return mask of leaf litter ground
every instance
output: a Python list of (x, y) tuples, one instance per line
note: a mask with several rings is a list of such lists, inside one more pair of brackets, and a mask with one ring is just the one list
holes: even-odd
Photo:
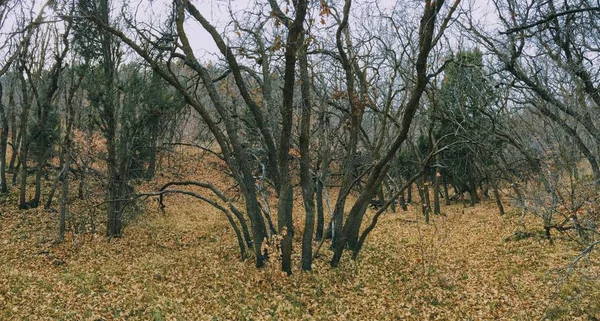
[[(519, 229), (516, 215), (498, 216), (491, 201), (469, 209), (460, 204), (443, 207), (444, 216), (434, 217), (431, 224), (425, 225), (418, 208), (410, 207), (408, 212), (386, 213), (366, 242), (364, 249), (356, 263), (345, 256), (340, 267), (333, 269), (327, 264), (332, 252), (324, 246), (312, 272), (304, 273), (299, 270), (302, 219), (296, 221), (294, 273), (290, 278), (281, 274), (275, 259), (260, 271), (254, 268), (252, 260), (240, 261), (234, 234), (223, 215), (209, 205), (180, 195), (167, 196), (165, 213), (158, 210), (155, 201), (149, 200), (142, 215), (130, 221), (122, 238), (107, 240), (99, 227), (96, 233), (68, 234), (65, 243), (54, 244), (57, 227), (57, 214), (38, 209), (17, 211), (15, 194), (0, 199), (0, 320), (357, 320), (527, 320), (554, 319), (567, 320), (600, 318), (600, 262), (597, 251), (582, 261), (567, 275), (567, 268), (580, 249), (566, 238), (557, 238), (554, 246), (539, 237), (506, 242), (505, 238)], [(236, 194), (219, 163), (208, 158), (199, 163), (191, 157), (177, 161), (168, 174), (142, 187), (150, 192), (174, 177), (212, 181), (231, 196)], [(532, 230), (541, 227), (540, 222), (528, 218), (525, 225)], [(72, 212), (83, 211), (85, 204), (71, 206)], [(300, 219), (304, 214), (299, 204), (294, 215)]]

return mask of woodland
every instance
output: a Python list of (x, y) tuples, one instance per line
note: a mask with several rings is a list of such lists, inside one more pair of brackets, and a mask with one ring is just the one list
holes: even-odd
[(596, 320), (600, 318), (600, 5), (596, 0), (342, 0), (0, 0), (0, 320)]

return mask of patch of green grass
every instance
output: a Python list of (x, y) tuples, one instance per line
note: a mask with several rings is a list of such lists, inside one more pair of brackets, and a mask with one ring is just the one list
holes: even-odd
[(152, 320), (157, 321), (164, 321), (165, 319), (163, 313), (161, 309), (155, 308), (152, 312)]

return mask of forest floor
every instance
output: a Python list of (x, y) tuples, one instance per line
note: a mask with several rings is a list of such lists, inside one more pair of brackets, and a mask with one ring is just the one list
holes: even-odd
[[(240, 261), (234, 234), (222, 214), (209, 205), (184, 196), (175, 195), (167, 197), (165, 213), (159, 212), (155, 201), (148, 201), (144, 213), (129, 222), (121, 239), (106, 240), (99, 226), (96, 233), (68, 234), (65, 243), (55, 244), (58, 213), (35, 209), (20, 211), (16, 209), (17, 198), (15, 192), (0, 199), (0, 320), (360, 320), (597, 320), (600, 316), (600, 262), (598, 249), (569, 270), (569, 265), (582, 250), (566, 237), (557, 237), (553, 245), (540, 237), (504, 241), (519, 229), (517, 211), (509, 210), (507, 215), (499, 216), (491, 200), (472, 208), (457, 204), (443, 207), (444, 216), (434, 216), (430, 225), (425, 224), (417, 208), (385, 214), (369, 237), (358, 260), (352, 262), (347, 254), (338, 268), (332, 268), (327, 264), (332, 252), (324, 245), (311, 273), (299, 271), (301, 232), (296, 233), (293, 276), (283, 276), (275, 259), (262, 269), (255, 269), (253, 260)], [(183, 179), (204, 179), (221, 174), (216, 162), (196, 163), (186, 161), (177, 174)], [(540, 230), (541, 223), (529, 217), (525, 223), (529, 230)], [(227, 189), (227, 179), (219, 176), (216, 181)], [(157, 186), (158, 181), (145, 185), (150, 191)], [(297, 220), (297, 231), (302, 231), (302, 220)], [(72, 212), (86, 210), (73, 205)], [(295, 217), (303, 217), (303, 212), (298, 209)], [(158, 180), (174, 179), (168, 175)]]

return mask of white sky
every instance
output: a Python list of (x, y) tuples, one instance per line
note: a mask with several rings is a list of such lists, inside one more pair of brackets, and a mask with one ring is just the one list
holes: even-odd
[[(234, 12), (243, 11), (247, 9), (250, 4), (250, 0), (233, 0), (229, 1), (219, 0), (197, 0), (193, 2), (201, 13), (220, 31), (222, 32), (229, 21), (228, 7), (230, 4)], [(218, 50), (210, 35), (195, 21), (188, 21), (186, 28), (190, 40), (195, 46), (197, 57), (202, 60), (206, 59), (210, 59), (210, 56), (216, 54)]]
[[(229, 21), (228, 7), (230, 4), (234, 12), (238, 12), (243, 11), (250, 6), (251, 0), (192, 0), (200, 12), (215, 25), (220, 32), (224, 31), (226, 26)], [(194, 45), (197, 56), (200, 60), (209, 59), (217, 54), (218, 50), (214, 42), (208, 33), (197, 23), (193, 21), (188, 21), (186, 28), (189, 38)], [(474, 18), (483, 23), (490, 24), (497, 20), (494, 14), (494, 8), (490, 1), (492, 0), (462, 0), (461, 5), (464, 9), (471, 8)], [(391, 8), (394, 4), (395, 0), (384, 0), (380, 1), (389, 3)], [(453, 0), (446, 0), (448, 5), (454, 2)]]
[[(224, 31), (230, 21), (228, 10), (230, 5), (233, 12), (238, 13), (247, 10), (252, 2), (251, 0), (192, 0), (199, 10), (220, 32)], [(195, 50), (197, 57), (201, 60), (212, 60), (219, 56), (217, 47), (208, 33), (196, 22), (189, 18), (186, 24), (186, 30)], [(490, 0), (462, 0), (462, 7), (466, 9), (470, 6), (473, 8), (473, 15), (486, 23), (496, 20)], [(164, 16), (171, 0), (143, 0), (147, 6), (144, 9), (139, 6), (134, 9), (141, 10), (140, 14), (148, 17), (155, 16)], [(24, 4), (28, 7), (32, 4), (37, 14), (42, 4), (47, 0), (24, 0)], [(394, 6), (395, 0), (382, 0), (381, 3), (389, 3), (389, 7)], [(113, 0), (114, 6), (121, 2), (130, 3), (128, 0)], [(3, 32), (7, 32), (9, 28), (5, 25)], [(132, 7), (138, 1), (132, 1), (131, 3)], [(454, 0), (446, 0), (450, 4)], [(147, 1), (151, 1), (152, 5), (149, 5)], [(233, 28), (229, 27), (230, 32)]]

